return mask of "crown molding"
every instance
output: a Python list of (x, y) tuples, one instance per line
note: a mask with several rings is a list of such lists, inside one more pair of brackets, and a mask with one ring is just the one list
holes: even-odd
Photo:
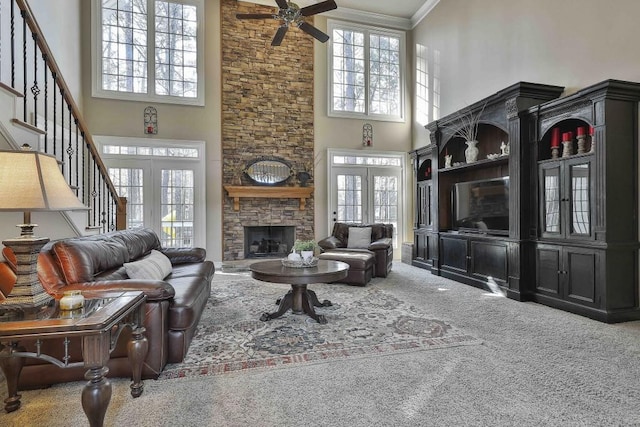
[(341, 8), (323, 13), (322, 16), (341, 19), (363, 23), (403, 30), (411, 30), (411, 20), (404, 18), (395, 17), (391, 16), (347, 8)]
[(411, 18), (411, 28), (413, 28), (419, 24), (436, 6), (441, 0), (426, 0), (424, 4), (420, 8)]

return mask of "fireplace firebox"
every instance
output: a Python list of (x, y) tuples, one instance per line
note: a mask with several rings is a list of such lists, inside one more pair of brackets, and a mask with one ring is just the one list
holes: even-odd
[(284, 257), (290, 252), (295, 240), (295, 226), (246, 226), (244, 229), (244, 238), (245, 258), (270, 258)]

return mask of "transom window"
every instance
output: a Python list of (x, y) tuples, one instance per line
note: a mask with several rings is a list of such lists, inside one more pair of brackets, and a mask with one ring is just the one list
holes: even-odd
[(344, 22), (329, 20), (328, 27), (331, 37), (329, 47), (329, 115), (340, 117), (368, 117), (383, 120), (402, 121), (404, 116), (403, 107), (403, 91), (405, 51), (404, 47), (405, 39), (403, 32), (364, 26)]
[(94, 0), (93, 16), (94, 46), (94, 69), (93, 96), (123, 99), (149, 100), (161, 102), (203, 105), (204, 83), (198, 76), (203, 76), (202, 43), (204, 35), (201, 15), (205, 12), (203, 0)]

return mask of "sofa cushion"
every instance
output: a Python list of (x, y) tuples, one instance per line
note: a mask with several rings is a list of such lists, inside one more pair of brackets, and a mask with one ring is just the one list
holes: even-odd
[(132, 230), (123, 230), (105, 234), (108, 238), (117, 240), (127, 248), (130, 260), (135, 260), (149, 254), (152, 249), (160, 250), (161, 246), (159, 239), (155, 232), (151, 229), (147, 228)]
[(61, 271), (65, 278), (67, 284), (92, 281), (94, 276), (111, 269), (119, 267), (129, 261), (129, 255), (126, 247), (119, 242), (114, 240), (94, 240), (70, 239), (57, 242), (52, 246), (52, 251), (57, 259)]
[(132, 262), (124, 263), (124, 267), (128, 276), (133, 279), (144, 279), (161, 280), (168, 276), (172, 271), (172, 266), (170, 260), (162, 253), (156, 250), (151, 250), (150, 254), (142, 258)]
[(196, 325), (200, 317), (210, 293), (210, 282), (205, 277), (180, 277), (178, 278), (168, 278), (167, 281), (175, 290), (175, 294), (169, 306), (169, 330), (183, 330), (192, 328)]
[(347, 248), (352, 249), (367, 249), (371, 242), (371, 227), (350, 227), (349, 232), (347, 244)]

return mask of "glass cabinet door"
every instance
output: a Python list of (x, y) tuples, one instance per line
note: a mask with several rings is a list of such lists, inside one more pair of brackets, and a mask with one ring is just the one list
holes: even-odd
[(541, 223), (541, 227), (543, 236), (558, 236), (562, 233), (561, 226), (561, 185), (560, 164), (554, 164), (552, 165), (545, 165), (541, 168), (540, 179)]
[(418, 210), (418, 221), (419, 227), (428, 227), (432, 226), (431, 204), (432, 202), (432, 186), (430, 181), (428, 182), (422, 182), (418, 184), (418, 204), (419, 202)]
[(569, 187), (570, 204), (569, 225), (570, 223), (569, 234), (574, 235), (589, 236), (591, 233), (591, 201), (590, 194), (591, 190), (590, 181), (590, 167), (589, 163), (582, 163), (569, 165)]

